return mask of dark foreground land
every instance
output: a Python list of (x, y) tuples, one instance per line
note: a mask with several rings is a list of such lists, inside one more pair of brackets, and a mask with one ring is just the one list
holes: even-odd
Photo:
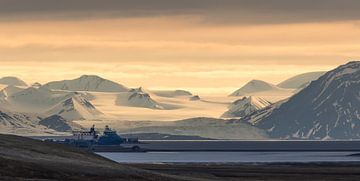
[(297, 164), (293, 163), (279, 164), (181, 164), (120, 164), (104, 158), (92, 153), (63, 145), (52, 143), (46, 143), (28, 138), (5, 135), (0, 135), (0, 180), (84, 180), (88, 181), (95, 180), (104, 180), (108, 181), (117, 180), (157, 180), (161, 181), (166, 180), (250, 180), (290, 180), (295, 181), (299, 180), (303, 181), (312, 180), (360, 180), (360, 163), (319, 163)]
[(63, 145), (52, 143), (46, 143), (28, 138), (6, 135), (0, 135), (0, 180), (182, 180), (187, 179), (176, 176), (170, 176), (121, 165), (92, 153)]
[(309, 163), (305, 164), (287, 163), (281, 163), (277, 164), (260, 164), (256, 165), (248, 164), (174, 164), (132, 164), (131, 166), (143, 169), (174, 175), (179, 175), (194, 178), (192, 179), (215, 180), (221, 180), (230, 181), (234, 180), (259, 181), (281, 181), (285, 180), (298, 181), (310, 181), (314, 180), (329, 181), (337, 180), (356, 181), (360, 181), (360, 163)]

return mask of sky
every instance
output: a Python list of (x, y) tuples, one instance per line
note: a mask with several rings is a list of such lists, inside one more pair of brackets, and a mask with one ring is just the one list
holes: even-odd
[(20, 0), (0, 0), (0, 76), (16, 76), (29, 83), (36, 82), (45, 83), (52, 80), (72, 79), (84, 74), (98, 75), (118, 82), (130, 87), (142, 86), (151, 89), (186, 89), (199, 94), (228, 94), (254, 78), (276, 84), (292, 76), (302, 73), (316, 71), (327, 71), (349, 61), (360, 59), (360, 1), (356, 0), (194, 0)]

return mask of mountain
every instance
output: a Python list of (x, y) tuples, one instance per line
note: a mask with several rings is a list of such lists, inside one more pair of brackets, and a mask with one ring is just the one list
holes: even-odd
[(154, 94), (160, 97), (169, 97), (169, 98), (173, 97), (188, 96), (192, 96), (192, 93), (188, 91), (182, 90), (173, 90), (165, 91), (158, 90), (154, 91), (150, 91)]
[(243, 117), (249, 115), (254, 112), (258, 110), (262, 109), (271, 105), (272, 104), (268, 101), (259, 97), (251, 96), (248, 97), (245, 97), (234, 102), (229, 106), (229, 110), (222, 115), (223, 119), (224, 118)]
[(327, 72), (309, 72), (311, 73), (306, 73), (295, 76), (284, 81), (278, 84), (277, 86), (282, 88), (293, 89), (298, 89), (306, 87), (310, 82), (316, 80), (321, 76), (325, 74)]
[(86, 98), (85, 94), (76, 92), (58, 91), (49, 90), (48, 88), (44, 87), (37, 88), (31, 87), (25, 89), (21, 89), (14, 87), (9, 87), (0, 92), (0, 93), (0, 98), (4, 96), (1, 95), (8, 95), (8, 92), (12, 92), (12, 94), (3, 99), (0, 99), (2, 104), (2, 105), (6, 105), (6, 109), (13, 112), (34, 113), (41, 115), (42, 117), (46, 117), (54, 115), (58, 115), (64, 118), (69, 121), (74, 120), (93, 119), (102, 114), (102, 113), (95, 108)]
[(45, 114), (46, 115), (57, 115), (62, 117), (69, 121), (76, 120), (89, 120), (97, 118), (100, 115), (102, 115), (102, 113), (96, 109), (93, 105), (80, 94), (78, 93), (74, 93), (74, 95), (57, 104), (48, 110)]
[(72, 128), (67, 121), (62, 117), (58, 115), (54, 115), (43, 119), (39, 122), (39, 124), (51, 129), (61, 132), (65, 132), (72, 131)]
[(116, 104), (116, 105), (120, 106), (139, 107), (154, 109), (164, 109), (164, 107), (159, 104), (159, 103), (152, 99), (149, 93), (145, 92), (145, 90), (144, 89), (140, 87), (141, 88), (133, 89), (129, 90), (129, 92), (123, 93), (119, 93), (117, 97)]
[(250, 120), (255, 126), (266, 130), (271, 137), (275, 138), (294, 139), (356, 139), (360, 138), (360, 80), (360, 62), (356, 62), (350, 62), (326, 73), (317, 80), (310, 83), (310, 85), (292, 97), (287, 101), (269, 111), (256, 121)]
[[(57, 91), (53, 91), (43, 87), (39, 88), (31, 87), (24, 89), (13, 86), (8, 86), (0, 92), (0, 132), (16, 134), (34, 135), (43, 134), (59, 134), (55, 131), (63, 131), (68, 130), (73, 127), (80, 127), (70, 122), (74, 120), (93, 119), (102, 114), (102, 113), (95, 108), (90, 102), (83, 97), (83, 94), (75, 92)], [(61, 117), (56, 119), (56, 116)]]
[(154, 133), (175, 135), (192, 136), (197, 136), (205, 138), (216, 139), (249, 139), (253, 140), (260, 139), (266, 139), (267, 137), (266, 133), (262, 130), (248, 124), (234, 121), (229, 121), (221, 119), (198, 117), (199, 118), (194, 118), (177, 121), (166, 122), (162, 122), (157, 125), (151, 125), (140, 127), (127, 129), (122, 131), (124, 134), (129, 133), (133, 134)]
[(231, 94), (230, 96), (243, 96), (252, 95), (253, 93), (269, 91), (277, 91), (281, 89), (277, 87), (278, 86), (259, 80), (253, 80), (249, 82), (241, 88)]
[(188, 99), (191, 101), (197, 101), (201, 100), (200, 96), (199, 95), (195, 95), (191, 97)]
[(51, 82), (48, 83), (43, 86), (44, 87), (55, 90), (62, 90), (79, 91), (83, 91), (104, 92), (125, 92), (129, 90), (128, 88), (122, 85), (112, 81), (104, 79), (98, 76), (92, 75), (84, 75), (76, 79)]
[(38, 124), (40, 120), (40, 118), (34, 114), (19, 113), (5, 110), (4, 109), (0, 109), (0, 132), (3, 133), (11, 134), (24, 135), (30, 135), (51, 134), (55, 133), (55, 131)]
[(22, 128), (30, 126), (35, 126), (35, 124), (33, 124), (33, 120), (30, 119), (27, 115), (18, 113), (12, 113), (2, 110), (0, 110), (0, 121), (1, 127), (8, 127), (10, 126), (14, 128)]
[(41, 88), (39, 89), (32, 87), (28, 88), (11, 95), (7, 99), (8, 103), (12, 106), (8, 108), (10, 108), (15, 111), (20, 112), (38, 112), (43, 111), (43, 110), (48, 108), (59, 101), (61, 101), (65, 95), (63, 94), (55, 94), (51, 91), (45, 88)]
[(0, 91), (0, 100), (1, 98), (6, 99), (8, 97), (12, 96), (12, 95), (22, 91), (25, 89), (14, 86), (11, 85), (4, 88), (4, 89)]
[(23, 81), (16, 77), (4, 77), (0, 79), (0, 84), (8, 85), (17, 86), (27, 86), (27, 84)]

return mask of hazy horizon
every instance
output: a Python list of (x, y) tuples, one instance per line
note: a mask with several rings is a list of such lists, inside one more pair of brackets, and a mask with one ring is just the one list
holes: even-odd
[[(130, 82), (125, 79), (117, 79), (117, 77), (111, 77), (106, 74), (101, 73), (95, 74), (90, 72), (86, 72), (77, 74), (65, 75), (47, 75), (46, 79), (43, 79), (43, 77), (38, 77), (40, 78), (33, 77), (33, 79), (28, 79), (22, 76), (23, 75), (31, 74), (30, 72), (24, 71), (25, 74), (20, 74), (22, 73), (16, 75), (12, 74), (0, 74), (0, 78), (5, 77), (16, 77), (24, 81), (29, 85), (36, 83), (44, 84), (49, 82), (66, 80), (70, 80), (78, 78), (84, 75), (92, 75), (101, 77), (118, 83), (131, 88), (136, 88), (141, 87), (146, 89), (157, 90), (184, 90), (192, 92), (195, 95), (206, 95), (221, 96), (228, 95), (243, 86), (247, 83), (252, 80), (260, 80), (276, 85), (294, 76), (302, 74), (303, 73), (295, 74), (290, 74), (289, 73), (290, 77), (283, 77), (283, 79), (278, 79), (281, 81), (272, 82), (265, 78), (263, 79), (252, 78), (249, 76), (245, 81), (237, 82), (233, 86), (223, 87), (199, 87), (193, 86), (195, 87), (178, 86), (176, 85), (167, 87), (165, 86), (151, 86), (151, 82), (146, 84), (139, 84), (136, 82)], [(311, 72), (325, 72), (329, 70), (315, 71)], [(310, 72), (302, 72), (305, 73), (312, 73)], [(51, 79), (52, 76), (55, 79)], [(44, 81), (38, 81), (42, 79)], [(129, 84), (123, 83), (128, 82)], [(280, 77), (283, 76), (279, 74)], [(143, 86), (148, 85), (150, 86)]]

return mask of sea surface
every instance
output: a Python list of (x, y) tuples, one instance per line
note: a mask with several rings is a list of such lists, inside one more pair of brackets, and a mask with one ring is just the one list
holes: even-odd
[(360, 162), (360, 157), (348, 156), (357, 152), (157, 152), (135, 153), (111, 153), (97, 153), (100, 155), (120, 163), (264, 163), (287, 162), (296, 162), (300, 163), (315, 162)]

